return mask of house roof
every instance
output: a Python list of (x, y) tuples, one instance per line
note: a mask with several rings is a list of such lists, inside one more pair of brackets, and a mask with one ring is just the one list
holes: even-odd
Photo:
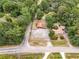
[(43, 28), (44, 24), (42, 20), (38, 20), (36, 24), (36, 27), (41, 28)]

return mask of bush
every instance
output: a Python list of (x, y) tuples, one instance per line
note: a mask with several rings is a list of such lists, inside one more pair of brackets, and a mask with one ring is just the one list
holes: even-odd
[(21, 13), (18, 11), (14, 11), (10, 13), (12, 14), (11, 15), (12, 17), (16, 17), (20, 15)]
[(63, 35), (60, 35), (60, 39), (65, 39)]
[(51, 29), (52, 29), (52, 28), (54, 24), (55, 23), (56, 23), (55, 13), (54, 15), (50, 14), (46, 16), (47, 27)]
[(79, 37), (75, 36), (73, 36), (70, 40), (71, 44), (75, 46), (79, 46)]
[(51, 31), (49, 34), (49, 35), (52, 41), (53, 40), (57, 40), (58, 38), (58, 36), (53, 32), (55, 31)]
[(12, 22), (12, 20), (10, 16), (8, 15), (6, 15), (5, 18), (7, 22)]
[(37, 19), (40, 20), (43, 16), (44, 15), (43, 10), (42, 12), (39, 8), (37, 11)]

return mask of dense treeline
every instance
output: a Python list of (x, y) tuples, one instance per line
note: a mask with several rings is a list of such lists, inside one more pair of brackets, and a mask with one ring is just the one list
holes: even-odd
[[(33, 19), (34, 18), (37, 7), (36, 3), (37, 5), (37, 0), (0, 0), (0, 46), (5, 45), (16, 45), (21, 43), (23, 39), (27, 25), (30, 24), (30, 23)], [(2, 18), (3, 21), (1, 21)]]
[(46, 20), (48, 24), (49, 25), (47, 25), (49, 29), (50, 27), (50, 30), (53, 26), (53, 24), (58, 22), (65, 26), (66, 28), (66, 32), (68, 33), (70, 41), (73, 45), (78, 46), (79, 46), (79, 22), (78, 24), (79, 20), (79, 0), (43, 0), (41, 4), (39, 5), (40, 11), (41, 9), (44, 13), (48, 14), (47, 13), (51, 12), (51, 14), (47, 15)]

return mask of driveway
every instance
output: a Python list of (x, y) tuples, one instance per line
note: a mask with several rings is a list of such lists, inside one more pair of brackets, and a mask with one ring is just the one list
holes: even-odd
[(35, 29), (37, 30), (32, 30), (32, 35), (31, 33), (32, 37), (41, 38), (43, 38), (47, 40), (48, 41), (49, 41), (49, 37), (48, 33), (49, 33), (48, 29)]

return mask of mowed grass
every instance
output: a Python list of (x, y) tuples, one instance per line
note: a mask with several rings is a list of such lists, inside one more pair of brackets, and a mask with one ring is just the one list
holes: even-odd
[(17, 56), (15, 55), (0, 55), (0, 59), (17, 59)]
[(22, 55), (21, 54), (20, 59), (42, 59), (44, 55), (45, 54), (40, 54), (42, 53), (38, 54), (32, 54)]
[(53, 53), (49, 54), (49, 55), (47, 59), (62, 59), (62, 55), (61, 57), (60, 53)]
[(34, 54), (21, 54), (9, 55), (0, 55), (0, 59), (42, 59), (44, 55), (45, 54), (39, 53), (40, 54), (36, 54), (32, 53)]
[(55, 46), (62, 46), (63, 47), (68, 46), (67, 41), (63, 40), (51, 40), (52, 45)]
[(79, 53), (66, 53), (66, 59), (79, 59)]

